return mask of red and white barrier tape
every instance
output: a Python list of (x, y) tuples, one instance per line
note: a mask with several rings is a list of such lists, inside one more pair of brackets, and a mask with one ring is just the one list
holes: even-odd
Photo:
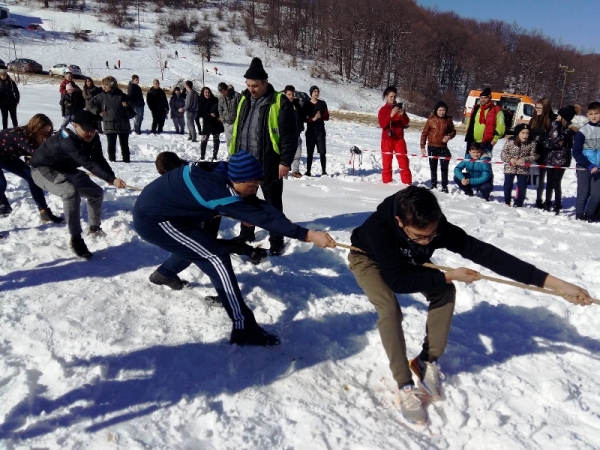
[[(408, 157), (417, 157), (429, 159), (437, 159), (451, 161), (449, 160), (462, 161), (475, 161), (469, 158), (452, 157), (434, 156), (425, 155), (413, 153), (410, 154), (408, 153), (405, 155)], [(526, 163), (522, 166), (529, 168), (532, 167), (545, 168), (558, 169), (581, 170), (589, 170), (585, 168), (573, 167), (568, 167), (548, 165)], [(478, 162), (494, 165), (506, 165), (507, 163), (500, 161), (480, 161)], [(395, 154), (392, 152), (385, 152), (378, 150), (362, 150), (361, 148), (361, 152), (368, 152), (384, 154)], [(348, 164), (352, 165), (352, 157)], [(402, 153), (394, 153), (396, 154), (400, 154)]]

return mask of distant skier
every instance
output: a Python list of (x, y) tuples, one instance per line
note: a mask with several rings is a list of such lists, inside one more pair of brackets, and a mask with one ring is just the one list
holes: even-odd
[(118, 69), (120, 69), (121, 63), (121, 62), (119, 59), (117, 63)]
[(218, 74), (218, 68), (215, 66), (214, 68), (215, 74)]
[(178, 51), (175, 51), (175, 55), (177, 59), (178, 57)]
[(107, 61), (104, 63), (106, 64), (106, 68), (109, 69), (110, 69), (109, 64), (109, 62)]

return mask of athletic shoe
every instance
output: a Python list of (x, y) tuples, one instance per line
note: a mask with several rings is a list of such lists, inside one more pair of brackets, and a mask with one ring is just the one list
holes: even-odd
[(107, 236), (105, 232), (98, 226), (90, 226), (86, 233), (89, 236), (95, 238), (102, 238)]
[(204, 300), (210, 303), (212, 303), (216, 305), (223, 305), (219, 296), (206, 296), (205, 295)]
[(93, 255), (88, 249), (84, 241), (81, 237), (72, 237), (70, 242), (70, 246), (74, 253), (79, 257), (86, 259), (90, 259)]
[(401, 404), (401, 411), (405, 419), (410, 423), (420, 425), (424, 425), (427, 421), (427, 414), (422, 405), (421, 400), (417, 398), (418, 392), (413, 384), (408, 384), (401, 387), (399, 396)]
[(271, 242), (269, 253), (270, 256), (279, 256), (283, 253), (285, 245), (282, 238), (282, 240), (279, 240)]
[(156, 270), (150, 275), (149, 280), (150, 282), (157, 285), (164, 285), (174, 290), (180, 290), (189, 285), (189, 282), (182, 280), (176, 275), (173, 277), (168, 277), (161, 274)]
[(256, 265), (258, 264), (268, 256), (268, 254), (267, 250), (260, 248), (254, 248), (248, 256), (249, 256), (249, 260), (252, 264)]
[(50, 209), (51, 208), (46, 208), (42, 210), (40, 210), (40, 217), (42, 224), (50, 222), (55, 223), (62, 223), (66, 220), (62, 217), (55, 216)]
[(422, 362), (425, 366), (423, 370), (421, 370), (420, 359), (416, 358), (409, 362), (410, 369), (418, 378), (424, 390), (431, 396), (433, 400), (441, 400), (440, 387), (440, 379), (445, 379), (444, 375), (441, 371), (437, 362)]
[(1, 206), (0, 204), (0, 217), (7, 217), (12, 211), (12, 209), (10, 205), (6, 204), (2, 204)]
[(230, 344), (236, 344), (242, 346), (246, 345), (265, 346), (274, 346), (280, 344), (280, 338), (267, 332), (257, 324), (254, 325), (243, 329), (233, 329), (230, 338)]
[(447, 186), (443, 186), (441, 190), (442, 193), (449, 193), (449, 190)]
[(294, 178), (301, 178), (302, 176), (303, 175), (299, 172), (293, 172), (292, 175)]
[(236, 241), (244, 243), (247, 242), (253, 242), (255, 239), (255, 234), (253, 230), (249, 230), (242, 228), (239, 235), (233, 239), (237, 240)]

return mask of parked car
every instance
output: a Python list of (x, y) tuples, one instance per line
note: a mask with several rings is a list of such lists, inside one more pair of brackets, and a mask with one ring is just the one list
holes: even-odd
[(32, 23), (27, 26), (27, 30), (34, 31), (45, 31), (43, 27), (39, 24), (36, 24)]
[(82, 76), (82, 72), (79, 66), (72, 64), (59, 63), (51, 67), (48, 71), (48, 76), (55, 76), (53, 75), (64, 76), (64, 72), (70, 71), (73, 75), (74, 78), (80, 77)]
[(7, 67), (9, 71), (15, 72), (19, 72), (40, 73), (43, 71), (41, 64), (40, 64), (33, 60), (24, 58), (20, 58), (12, 61), (8, 63)]

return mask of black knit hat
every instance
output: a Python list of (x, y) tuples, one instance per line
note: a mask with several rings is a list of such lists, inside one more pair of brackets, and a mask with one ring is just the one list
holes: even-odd
[(248, 152), (244, 151), (240, 151), (232, 155), (228, 163), (228, 176), (231, 181), (236, 182), (244, 182), (264, 179), (264, 171), (260, 162)]
[(481, 92), (480, 97), (484, 96), (489, 97), (491, 98), (492, 94), (492, 92), (490, 88), (488, 87)]
[(262, 61), (258, 58), (253, 58), (248, 69), (244, 75), (244, 78), (249, 79), (260, 80), (264, 80), (268, 79), (268, 75), (263, 67)]
[(518, 125), (514, 128), (514, 135), (517, 136), (518, 136), (521, 131), (526, 130), (524, 129), (530, 130), (530, 126), (527, 124), (523, 123)]
[(574, 106), (568, 105), (558, 110), (558, 115), (562, 118), (566, 120), (567, 122), (571, 122), (576, 113)]

